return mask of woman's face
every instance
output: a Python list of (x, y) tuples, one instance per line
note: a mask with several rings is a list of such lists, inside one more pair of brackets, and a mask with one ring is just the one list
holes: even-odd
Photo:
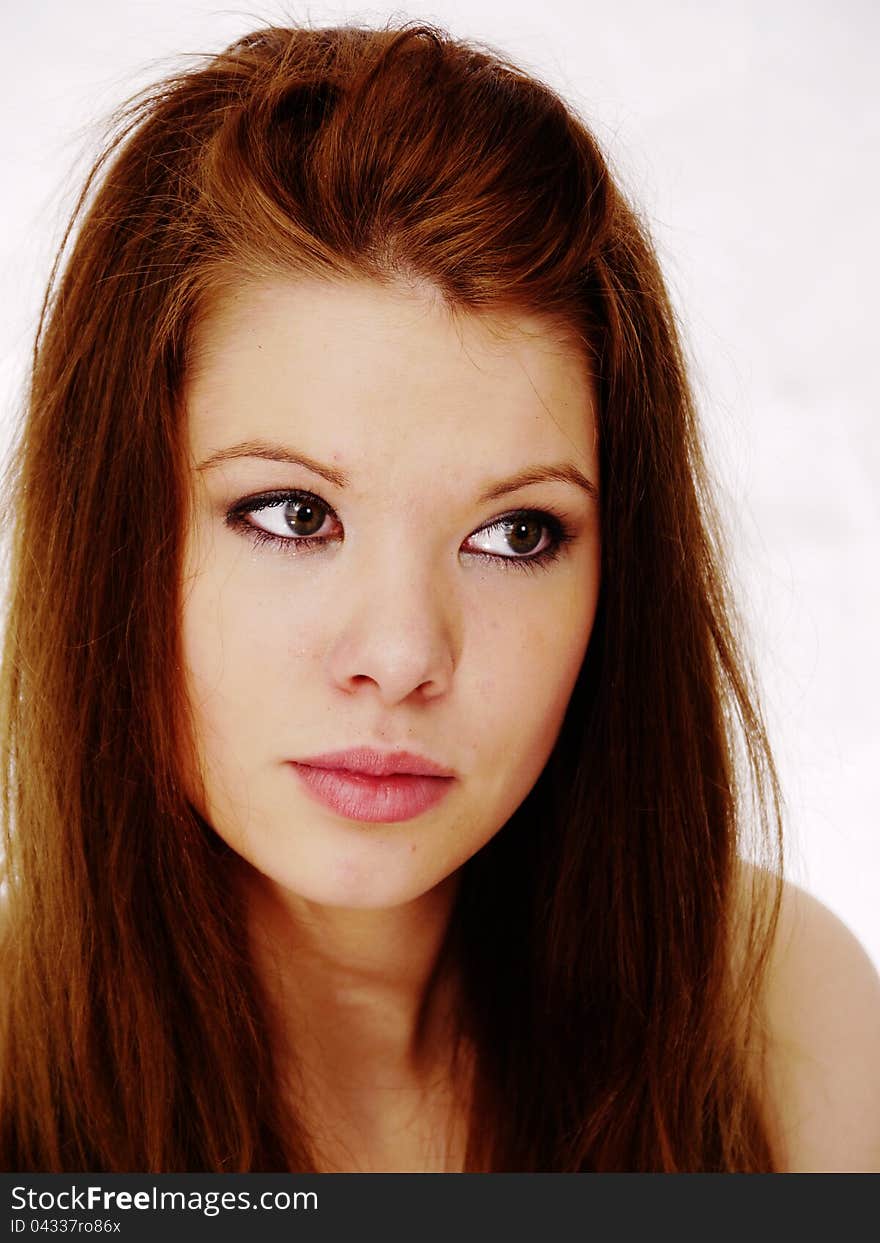
[[(449, 313), (432, 293), (360, 282), (279, 281), (243, 287), (212, 308), (196, 334), (186, 403), (194, 489), (182, 598), (185, 671), (204, 786), (198, 809), (227, 843), (270, 881), (309, 901), (338, 907), (385, 908), (417, 898), (451, 875), (502, 827), (533, 787), (554, 745), (587, 647), (599, 589), (598, 461), (592, 387), (584, 357), (536, 318)], [(302, 761), (363, 748), (425, 757), (451, 776), (355, 776), (338, 769), (358, 756), (307, 768)]]

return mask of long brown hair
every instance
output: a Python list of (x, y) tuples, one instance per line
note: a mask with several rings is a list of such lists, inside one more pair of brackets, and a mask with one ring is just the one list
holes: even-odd
[(742, 853), (779, 850), (779, 785), (728, 595), (721, 544), (674, 318), (651, 245), (584, 123), (547, 87), (492, 53), (429, 26), (390, 29), (263, 29), (139, 97), (127, 110), (86, 186), (50, 283), (35, 349), (29, 411), (6, 479), (4, 512), (11, 515), (9, 598), (0, 697), (5, 855), (0, 1068), (0, 1165), (21, 1170), (184, 1171), (313, 1170), (316, 1162), (304, 1124), (281, 1108), (261, 989), (249, 955), (226, 849), (188, 802), (180, 776), (191, 738), (180, 668), (180, 574), (187, 499), (180, 399), (192, 326), (208, 295), (248, 273), (425, 280), (455, 309), (520, 308), (567, 327), (590, 353), (599, 396), (602, 584), (593, 637), (556, 746), (537, 784), (509, 822), (464, 868), (446, 946), (462, 971), (461, 1027), (477, 1051), (466, 1168), (503, 1171), (772, 1170), (774, 1160), (754, 1074), (758, 988), (779, 901), (742, 902)]

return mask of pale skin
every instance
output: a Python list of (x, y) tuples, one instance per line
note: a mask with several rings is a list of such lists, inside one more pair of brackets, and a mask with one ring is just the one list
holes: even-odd
[[(599, 587), (598, 470), (590, 377), (580, 354), (529, 319), (454, 317), (426, 290), (282, 282), (241, 291), (207, 318), (198, 332), (187, 402), (195, 497), (184, 594), (184, 632), (189, 688), (198, 726), (208, 819), (243, 859), (255, 947), (279, 1008), (279, 1041), (297, 1049), (328, 1169), (455, 1169), (463, 1157), (445, 1070), (444, 1024), (453, 982), (444, 979), (426, 996), (454, 896), (456, 872), (509, 818), (536, 781), (553, 747), (589, 638)], [(283, 761), (357, 745), (414, 750), (456, 771), (455, 787), (440, 807), (401, 823), (364, 825), (314, 805)], [(328, 507), (318, 550), (253, 545), (251, 529), (230, 529), (227, 514), (241, 499), (284, 488), (305, 491)], [(546, 567), (520, 568), (499, 520), (512, 513), (549, 511), (561, 517), (572, 537)], [(219, 451), (257, 441), (309, 458), (313, 467), (248, 454), (206, 464)], [(571, 476), (521, 484), (489, 500), (481, 497), (526, 470), (562, 465)], [(552, 548), (550, 527), (537, 524), (533, 551)], [(248, 517), (275, 528), (278, 506)]]
[(859, 942), (833, 913), (798, 886), (787, 884), (785, 889), (779, 927), (764, 993), (764, 1012), (769, 1041), (765, 1088), (780, 1168), (792, 1172), (880, 1172), (880, 976)]
[[(589, 640), (599, 591), (598, 459), (593, 387), (582, 352), (544, 321), (517, 314), (452, 314), (428, 288), (355, 281), (331, 283), (282, 278), (243, 286), (211, 309), (196, 333), (186, 406), (194, 495), (183, 591), (184, 652), (201, 771), (200, 810), (239, 856), (255, 956), (273, 1002), (278, 1048), (298, 1051), (287, 1082), (319, 1143), (323, 1169), (455, 1171), (463, 1162), (466, 1077), (454, 1085), (449, 1073), (445, 1023), (455, 1002), (455, 979), (434, 973), (461, 867), (506, 822), (536, 781), (552, 749)], [(842, 1168), (874, 1168), (880, 1148), (880, 1088), (868, 1047), (880, 1032), (880, 988), (856, 942), (824, 924), (828, 914), (807, 904), (776, 965), (768, 1002), (774, 1041), (805, 1052), (770, 1063), (788, 1167), (848, 1161)], [(453, 789), (440, 806), (395, 824), (365, 824), (319, 806), (299, 785), (285, 761), (355, 745), (416, 751), (455, 770)], [(804, 974), (800, 948), (814, 938), (832, 960), (826, 990), (849, 971), (856, 995), (829, 998)], [(298, 547), (290, 519), (304, 498), (278, 499), (286, 491), (307, 494), (320, 545)], [(523, 471), (564, 466), (564, 476), (522, 483), (484, 499)], [(862, 1068), (863, 1096), (836, 1090), (842, 1062)], [(509, 516), (530, 516), (532, 542), (510, 540)], [(817, 1029), (811, 1007), (835, 1005), (840, 1027)], [(838, 1148), (828, 1147), (828, 1110), (844, 1109)], [(553, 515), (568, 534), (554, 558), (536, 562), (554, 543)], [(277, 544), (254, 544), (256, 526), (276, 536)], [(817, 1075), (831, 1102), (816, 1112)], [(510, 563), (536, 557), (531, 570)]]

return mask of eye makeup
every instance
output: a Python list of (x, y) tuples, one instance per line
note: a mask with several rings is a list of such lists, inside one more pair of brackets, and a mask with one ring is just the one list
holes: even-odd
[[(270, 491), (240, 499), (226, 512), (225, 523), (230, 529), (249, 539), (254, 546), (277, 549), (289, 555), (311, 554), (341, 539), (340, 534), (297, 533), (293, 524), (312, 525), (317, 518), (319, 532), (328, 522), (341, 526), (332, 508), (314, 493), (296, 489)], [(576, 535), (564, 517), (552, 509), (520, 508), (504, 514), (479, 528), (468, 539), (498, 531), (502, 538), (536, 527), (541, 537), (536, 549), (525, 553), (477, 550), (472, 552), (465, 549), (465, 553), (495, 564), (500, 563), (507, 567), (533, 571), (551, 565)], [(260, 513), (272, 521), (275, 529), (251, 520)]]

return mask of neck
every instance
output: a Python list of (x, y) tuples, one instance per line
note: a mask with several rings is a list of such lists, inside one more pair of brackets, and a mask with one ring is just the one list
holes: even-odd
[(422, 1085), (442, 1066), (448, 1050), (455, 991), (453, 974), (441, 957), (456, 889), (455, 875), (415, 900), (393, 908), (375, 910), (332, 908), (311, 903), (250, 871), (246, 879), (249, 920), (256, 964), (276, 1018), (278, 1043), (285, 1065), (298, 1068), (300, 1080), (333, 1084), (335, 1090), (351, 1094), (378, 1089)]

